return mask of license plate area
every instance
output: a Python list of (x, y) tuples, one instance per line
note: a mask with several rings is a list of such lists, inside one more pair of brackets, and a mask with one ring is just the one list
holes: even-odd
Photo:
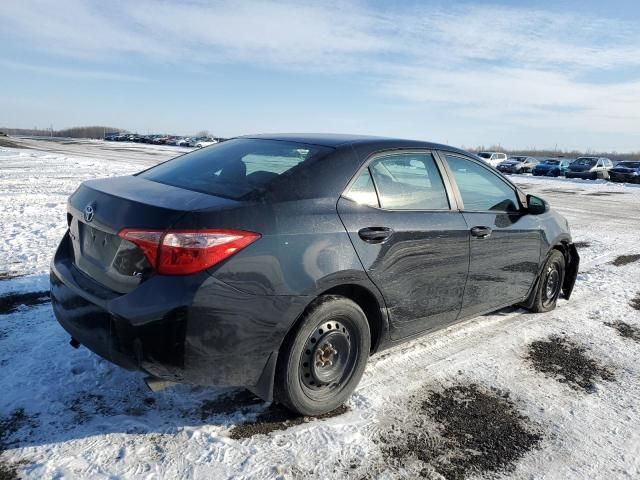
[(105, 232), (84, 223), (78, 222), (79, 237), (82, 254), (85, 258), (89, 258), (97, 263), (101, 265), (106, 266), (111, 264), (118, 250), (121, 239), (115, 235)]

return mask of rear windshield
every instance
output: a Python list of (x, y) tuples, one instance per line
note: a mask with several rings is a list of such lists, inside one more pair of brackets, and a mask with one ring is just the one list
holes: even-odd
[(489, 159), (490, 159), (492, 155), (491, 153), (483, 152), (479, 152), (477, 155), (482, 158)]
[(583, 166), (592, 166), (596, 164), (596, 159), (590, 158), (578, 158), (578, 159), (574, 161), (572, 165)]
[(544, 162), (542, 163), (549, 165), (557, 165), (561, 162), (557, 160), (544, 160)]
[(332, 148), (282, 141), (258, 139), (234, 139), (189, 153), (154, 167), (138, 174), (144, 178), (169, 185), (232, 199), (239, 199), (264, 188), (282, 175), (291, 173), (298, 168), (304, 168), (302, 164), (322, 157), (331, 152)]
[(635, 169), (640, 168), (640, 161), (624, 161), (617, 164), (618, 167), (633, 168)]
[(524, 162), (527, 158), (528, 157), (517, 156), (515, 157), (510, 157), (509, 160), (511, 161), (520, 162)]

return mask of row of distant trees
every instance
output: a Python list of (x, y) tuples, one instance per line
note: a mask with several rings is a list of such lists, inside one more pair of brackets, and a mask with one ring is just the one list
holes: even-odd
[(126, 132), (126, 130), (114, 127), (102, 126), (84, 126), (82, 127), (74, 127), (62, 130), (44, 129), (32, 128), (34, 129), (10, 128), (4, 128), (0, 127), (0, 131), (10, 135), (37, 136), (66, 137), (75, 138), (89, 138), (94, 139), (103, 138), (105, 133), (114, 132)]
[[(44, 129), (33, 128), (35, 129), (5, 128), (0, 127), (0, 132), (10, 135), (35, 136), (61, 137), (72, 138), (102, 139), (106, 134), (123, 133), (131, 133), (128, 130), (114, 127), (104, 126), (84, 126), (80, 127), (74, 127), (62, 130)], [(197, 137), (209, 137), (211, 136), (208, 130), (201, 130), (194, 135)]]

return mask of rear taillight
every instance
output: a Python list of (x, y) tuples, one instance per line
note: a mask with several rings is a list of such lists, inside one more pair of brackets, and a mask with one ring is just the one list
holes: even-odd
[(119, 236), (137, 245), (144, 253), (148, 261), (158, 273), (168, 275), (185, 275), (195, 273), (209, 268), (231, 256), (260, 238), (261, 234), (240, 230), (218, 229), (194, 230), (173, 230), (165, 231), (141, 229), (124, 229), (119, 232)]

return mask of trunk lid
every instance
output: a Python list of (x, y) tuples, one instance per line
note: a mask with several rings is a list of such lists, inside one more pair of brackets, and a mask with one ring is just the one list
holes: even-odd
[(69, 199), (68, 208), (69, 234), (72, 246), (72, 261), (76, 268), (107, 288), (119, 293), (129, 293), (154, 272), (141, 250), (132, 243), (119, 237), (118, 232), (124, 228), (168, 229), (188, 212), (197, 210), (224, 209), (235, 207), (239, 202), (163, 184), (134, 176), (85, 181)]

